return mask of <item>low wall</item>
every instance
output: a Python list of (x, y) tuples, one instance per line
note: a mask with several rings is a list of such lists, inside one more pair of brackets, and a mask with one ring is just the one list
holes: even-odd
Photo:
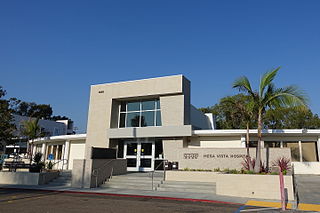
[(294, 172), (296, 174), (320, 174), (320, 162), (293, 162)]
[(72, 173), (72, 177), (71, 186), (75, 188), (82, 188), (84, 184), (84, 175), (86, 160), (84, 159), (75, 159), (73, 160)]
[[(179, 169), (189, 168), (194, 169), (210, 169), (212, 170), (216, 168), (225, 169), (235, 169), (240, 170), (242, 167), (243, 158), (246, 156), (246, 148), (183, 148), (174, 150), (175, 154), (171, 154), (172, 158), (168, 158), (169, 161), (179, 161)], [(271, 166), (273, 161), (283, 156), (291, 159), (291, 153), (289, 148), (270, 148), (266, 149), (262, 149), (262, 161), (265, 166)], [(250, 148), (250, 153), (251, 157), (255, 157), (256, 149), (254, 148)]]
[(181, 181), (200, 182), (216, 182), (217, 180), (217, 176), (220, 174), (213, 172), (209, 172), (191, 171), (166, 171), (166, 175), (165, 180), (172, 181)]
[(59, 176), (59, 172), (49, 172), (39, 173), (19, 172), (0, 172), (0, 184), (6, 184), (25, 185), (40, 185), (45, 184), (49, 182), (55, 178)]
[[(267, 199), (271, 199), (280, 200), (280, 190), (279, 175), (256, 175), (234, 174), (219, 174), (217, 176), (216, 189), (216, 193), (219, 195), (231, 196), (252, 198)], [(291, 201), (294, 200), (293, 181), (292, 176), (286, 175), (288, 176), (284, 176), (285, 188), (287, 199)]]
[(39, 173), (39, 178), (38, 185), (41, 185), (49, 183), (51, 181), (59, 176), (59, 171), (54, 171), (50, 172), (47, 172)]

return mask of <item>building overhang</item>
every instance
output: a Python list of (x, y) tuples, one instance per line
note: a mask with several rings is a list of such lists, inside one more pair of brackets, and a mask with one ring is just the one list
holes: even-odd
[(157, 137), (179, 137), (192, 136), (192, 126), (190, 125), (184, 125), (182, 126), (172, 126), (150, 127), (146, 127), (120, 128), (108, 129), (107, 131), (109, 139), (126, 138), (136, 138)]
[[(262, 135), (269, 136), (316, 136), (320, 137), (320, 129), (265, 129), (263, 130), (262, 131)], [(220, 130), (195, 130), (192, 132), (192, 136), (242, 136), (246, 134), (248, 130), (244, 129), (224, 129)], [(250, 129), (249, 132), (250, 135), (255, 135), (259, 132), (255, 129)]]
[(37, 144), (38, 143), (56, 142), (63, 141), (67, 141), (82, 140), (86, 140), (86, 134), (77, 134), (73, 135), (65, 135), (55, 136), (39, 138), (34, 140), (33, 142)]

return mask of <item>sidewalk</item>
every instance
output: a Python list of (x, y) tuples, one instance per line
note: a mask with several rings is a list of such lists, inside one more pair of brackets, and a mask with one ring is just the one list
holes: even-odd
[[(218, 203), (241, 204), (245, 206), (270, 207), (281, 208), (280, 202), (275, 200), (268, 200), (244, 198), (227, 196), (213, 195), (214, 194), (194, 193), (168, 192), (160, 191), (135, 190), (115, 189), (98, 188), (86, 189), (73, 188), (69, 187), (53, 186), (49, 187), (45, 185), (36, 186), (18, 185), (0, 185), (0, 188), (15, 189), (35, 190), (54, 191), (64, 193), (70, 193), (97, 194), (114, 196), (135, 197), (146, 197), (156, 199), (181, 200), (199, 202)], [(320, 205), (312, 204), (300, 203), (298, 207), (299, 210), (310, 211), (320, 211)], [(292, 204), (288, 202), (287, 207), (288, 209), (292, 209)]]

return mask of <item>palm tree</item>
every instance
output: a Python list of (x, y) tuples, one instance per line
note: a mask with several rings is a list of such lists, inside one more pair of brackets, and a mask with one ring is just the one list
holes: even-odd
[(248, 167), (251, 172), (253, 169), (252, 161), (250, 156), (249, 147), (250, 137), (249, 133), (250, 129), (250, 122), (251, 124), (253, 119), (254, 121), (254, 104), (251, 97), (252, 96), (244, 95), (232, 96), (222, 100), (222, 102), (230, 104), (233, 108), (232, 112), (230, 113), (230, 117), (234, 120), (239, 122), (240, 121), (244, 122), (246, 127), (246, 147), (247, 151), (246, 160), (248, 163)]
[(258, 91), (253, 90), (249, 81), (247, 77), (244, 76), (237, 79), (233, 84), (233, 88), (237, 88), (240, 91), (252, 97), (254, 108), (257, 112), (258, 137), (258, 141), (256, 155), (256, 161), (254, 169), (256, 173), (260, 172), (261, 150), (262, 133), (263, 123), (263, 117), (265, 113), (267, 108), (273, 108), (279, 106), (284, 107), (301, 106), (306, 107), (308, 102), (305, 93), (295, 86), (289, 86), (282, 88), (275, 88), (273, 81), (280, 68), (280, 67), (266, 73), (261, 77)]
[[(30, 164), (32, 161), (32, 146), (34, 139), (35, 139), (42, 136), (41, 129), (41, 128), (38, 123), (39, 122), (39, 118), (33, 119), (30, 118), (29, 120), (24, 122), (24, 127), (22, 130), (22, 134), (27, 137), (27, 153), (30, 153)], [(31, 140), (31, 147), (29, 144), (29, 140)]]

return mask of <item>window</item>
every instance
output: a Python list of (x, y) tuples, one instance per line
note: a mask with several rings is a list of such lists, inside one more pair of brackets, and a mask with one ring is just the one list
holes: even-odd
[(286, 142), (282, 145), (284, 145), (284, 147), (290, 148), (291, 152), (291, 157), (293, 162), (299, 162), (300, 160), (299, 142)]
[(267, 148), (267, 147), (270, 148), (280, 148), (281, 146), (281, 142), (279, 141), (264, 141), (264, 147)]
[(316, 142), (303, 142), (301, 143), (302, 147), (302, 161), (305, 162), (316, 162), (318, 161), (317, 156), (317, 149)]
[(130, 127), (140, 127), (157, 126), (161, 126), (161, 118), (160, 101), (158, 100), (143, 100), (145, 101), (140, 101), (122, 102), (120, 106), (119, 123), (119, 128)]
[(63, 145), (51, 145), (47, 146), (47, 159), (48, 159), (50, 154), (54, 155), (53, 156), (53, 160), (60, 160), (62, 159), (62, 155)]

